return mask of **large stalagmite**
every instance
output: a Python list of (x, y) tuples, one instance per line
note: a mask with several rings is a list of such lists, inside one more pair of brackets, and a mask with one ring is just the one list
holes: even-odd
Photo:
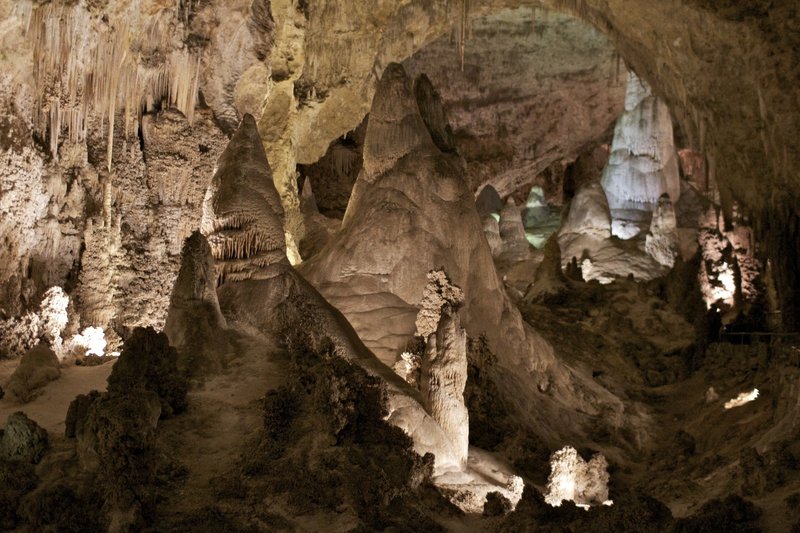
[(634, 74), (629, 72), (627, 93), (625, 99), (625, 110), (617, 122), (608, 165), (604, 171), (602, 182), (608, 198), (611, 209), (653, 209), (659, 197), (666, 192), (672, 201), (677, 201), (680, 193), (677, 155), (674, 147), (672, 121), (667, 104), (652, 93), (648, 85)]
[(195, 375), (210, 371), (219, 370), (225, 349), (221, 331), (226, 327), (225, 319), (221, 314), (216, 292), (217, 277), (211, 249), (206, 238), (197, 230), (186, 241), (183, 248), (181, 267), (172, 292), (164, 330), (171, 343), (179, 352), (179, 363), (189, 375)]
[(662, 194), (667, 194), (673, 203), (678, 201), (680, 190), (678, 160), (674, 145), (672, 120), (668, 106), (663, 100), (652, 94), (650, 87), (634, 74), (630, 72), (625, 100), (625, 109), (617, 122), (608, 163), (603, 172), (602, 184), (615, 220), (614, 234), (622, 238), (628, 238), (638, 233), (635, 216), (631, 219), (624, 211), (630, 210), (652, 212)]
[(466, 332), (461, 327), (457, 312), (451, 308), (443, 312), (436, 331), (428, 337), (424, 355), (422, 359), (420, 377), (420, 386), (426, 406), (432, 417), (440, 424), (451, 443), (457, 459), (462, 466), (466, 466), (469, 446), (469, 417), (463, 394), (467, 378)]
[(280, 200), (272, 182), (270, 169), (253, 117), (246, 116), (220, 159), (219, 167), (206, 198), (207, 209), (203, 225), (220, 274), (220, 286), (216, 289), (221, 310), (229, 326), (256, 334), (282, 335), (287, 330), (304, 330), (317, 345), (331, 344), (336, 355), (362, 367), (370, 374), (381, 379), (386, 386), (388, 421), (406, 431), (413, 438), (415, 450), (421, 454), (434, 453), (436, 472), (461, 468), (461, 461), (441, 427), (424, 409), (419, 393), (383, 364), (366, 348), (345, 318), (320, 295), (288, 262), (283, 236)]
[[(510, 300), (496, 272), (472, 194), (463, 180), (463, 162), (457, 153), (442, 152), (433, 141), (420, 112), (430, 110), (430, 103), (418, 107), (412, 84), (399, 64), (389, 65), (379, 83), (366, 134), (365, 165), (356, 183), (341, 230), (316, 256), (299, 267), (313, 285), (345, 315), (367, 345), (389, 366), (395, 362), (415, 332), (415, 320), (431, 268), (443, 268), (464, 293), (464, 304), (460, 312), (462, 325), (470, 336), (487, 335), (492, 351), (497, 354), (499, 380), (518, 407), (518, 414), (546, 438), (553, 438), (563, 430), (580, 432), (582, 413), (595, 413), (601, 408), (615, 411), (622, 406), (618, 399), (587, 377), (591, 373), (557, 361), (552, 347), (528, 326)], [(554, 428), (552, 421), (562, 417), (573, 419)]]

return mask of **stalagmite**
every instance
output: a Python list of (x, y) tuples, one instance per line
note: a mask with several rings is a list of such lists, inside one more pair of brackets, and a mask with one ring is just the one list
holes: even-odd
[(259, 271), (272, 264), (286, 261), (286, 247), (283, 229), (283, 209), (272, 179), (271, 171), (258, 133), (255, 119), (250, 115), (245, 115), (242, 124), (219, 159), (218, 169), (206, 194), (201, 230), (206, 237), (215, 257), (218, 261), (218, 274), (220, 281), (250, 279), (258, 275)]
[(378, 85), (371, 109), (364, 146), (363, 179), (371, 183), (379, 175), (392, 167), (401, 159), (416, 149), (433, 142), (420, 114), (411, 83), (402, 67), (398, 64), (391, 64), (385, 70)]
[(659, 199), (654, 211), (649, 232), (646, 237), (645, 251), (659, 263), (670, 268), (673, 266), (678, 253), (678, 240), (676, 216), (672, 203), (668, 195), (664, 194)]
[(511, 262), (521, 261), (527, 259), (530, 253), (530, 245), (526, 237), (520, 210), (517, 206), (513, 198), (509, 197), (503, 210), (501, 211), (499, 224), (500, 236), (503, 242), (503, 250), (501, 257), (503, 260)]
[(523, 224), (526, 229), (546, 219), (550, 214), (550, 210), (544, 197), (544, 192), (540, 186), (533, 186), (530, 191), (524, 208), (522, 212)]
[(246, 115), (219, 161), (219, 167), (206, 198), (203, 231), (207, 237), (220, 277), (217, 293), (221, 311), (229, 327), (234, 329), (279, 335), (291, 331), (302, 331), (320, 350), (324, 344), (332, 355), (358, 365), (386, 385), (386, 420), (408, 433), (418, 454), (433, 453), (436, 459), (435, 471), (446, 471), (460, 466), (460, 460), (445, 432), (423, 407), (418, 391), (405, 382), (366, 348), (344, 316), (324, 299), (288, 262), (283, 236), (282, 208), (270, 174), (269, 166), (253, 116)]
[(604, 190), (600, 183), (594, 182), (581, 188), (571, 202), (567, 218), (559, 232), (560, 237), (579, 236), (583, 235), (597, 239), (608, 239), (611, 235), (611, 215), (607, 198)]
[(526, 301), (540, 301), (546, 297), (558, 294), (567, 289), (567, 280), (561, 268), (561, 252), (557, 234), (553, 234), (548, 239), (544, 248), (544, 257), (535, 274), (533, 282), (526, 293), (525, 298)]
[(416, 321), (416, 334), (426, 340), (429, 336), (437, 331), (443, 313), (448, 309), (457, 309), (464, 303), (464, 292), (451, 281), (444, 269), (431, 270), (427, 275), (428, 281), (425, 287)]
[(500, 236), (500, 231), (498, 219), (491, 215), (487, 215), (482, 219), (483, 231), (490, 248), (493, 257), (497, 257), (502, 253), (503, 243), (502, 239)]
[(607, 506), (612, 503), (608, 498), (608, 486), (609, 476), (607, 471), (608, 463), (603, 454), (597, 454), (588, 462), (583, 459), (572, 446), (567, 446), (553, 453), (550, 458), (551, 470), (545, 493), (545, 501), (552, 506), (560, 506), (563, 500), (569, 500), (580, 506), (585, 507), (602, 504)]
[(443, 429), (452, 444), (457, 459), (462, 466), (466, 466), (469, 443), (469, 416), (464, 401), (464, 393), (467, 377), (466, 332), (461, 326), (456, 309), (447, 306), (442, 313), (436, 331), (428, 336), (424, 355), (421, 362), (420, 377), (420, 386), (427, 410)]
[(617, 122), (608, 163), (603, 172), (602, 181), (614, 219), (620, 221), (615, 225), (614, 234), (623, 238), (629, 238), (639, 232), (635, 219), (628, 221), (630, 215), (621, 211), (628, 210), (650, 212), (654, 209), (661, 195), (666, 193), (674, 204), (678, 200), (680, 192), (678, 160), (674, 145), (672, 121), (669, 110), (665, 102), (653, 94), (648, 86), (634, 74), (630, 72), (625, 102), (625, 110)]
[(197, 230), (185, 242), (182, 253), (181, 269), (174, 284), (164, 331), (169, 338), (170, 344), (180, 350), (193, 350), (197, 352), (205, 350), (209, 344), (214, 345), (214, 340), (226, 324), (220, 310), (216, 292), (216, 277), (211, 249), (206, 238)]

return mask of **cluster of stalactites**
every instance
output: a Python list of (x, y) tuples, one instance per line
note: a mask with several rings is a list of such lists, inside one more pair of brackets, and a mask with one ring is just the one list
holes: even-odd
[[(175, 10), (166, 8), (142, 21), (138, 9), (127, 14), (132, 19), (117, 27), (96, 21), (83, 6), (52, 3), (29, 9), (18, 8), (18, 15), (23, 31), (33, 48), (33, 70), (36, 99), (33, 123), (40, 137), (47, 140), (52, 156), (57, 156), (58, 144), (63, 132), (73, 142), (82, 142), (86, 139), (89, 117), (98, 118), (107, 134), (107, 162), (110, 170), (112, 157), (115, 122), (118, 111), (124, 115), (124, 135), (135, 135), (143, 112), (150, 111), (163, 102), (176, 108), (192, 123), (197, 98), (201, 58), (185, 49), (173, 49), (172, 27), (176, 14)], [(154, 50), (164, 54), (159, 62), (148, 65), (143, 59), (141, 50)], [(138, 37), (130, 30), (140, 25), (146, 30)]]

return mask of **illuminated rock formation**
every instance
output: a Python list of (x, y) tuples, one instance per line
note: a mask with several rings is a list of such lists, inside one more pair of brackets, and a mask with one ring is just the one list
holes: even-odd
[(283, 238), (283, 209), (273, 183), (270, 170), (254, 119), (251, 115), (246, 115), (218, 162), (218, 169), (206, 194), (201, 229), (206, 236), (214, 256), (219, 260), (219, 277), (222, 282), (229, 278), (233, 280), (243, 280), (257, 278), (260, 270), (272, 264), (286, 260), (286, 244)]
[(424, 290), (419, 312), (416, 319), (416, 330), (415, 335), (420, 336), (427, 341), (430, 335), (438, 331), (443, 314), (448, 310), (457, 310), (464, 302), (464, 292), (451, 281), (444, 269), (430, 271), (427, 276), (428, 281)]
[(660, 196), (666, 193), (674, 203), (680, 195), (678, 160), (674, 147), (672, 121), (668, 106), (664, 101), (653, 95), (648, 85), (630, 72), (625, 100), (625, 110), (618, 120), (608, 162), (603, 174), (602, 182), (612, 211), (628, 209), (650, 211), (654, 209)]
[(447, 307), (442, 313), (436, 331), (428, 336), (424, 355), (421, 362), (420, 387), (427, 410), (443, 429), (453, 447), (456, 459), (462, 467), (466, 467), (469, 447), (469, 416), (463, 395), (467, 377), (466, 332), (461, 328), (456, 309)]
[[(486, 335), (491, 351), (497, 355), (498, 385), (510, 396), (527, 397), (525, 406), (516, 415), (549, 438), (560, 431), (547, 420), (576, 416), (573, 407), (579, 403), (590, 413), (601, 403), (614, 411), (621, 404), (613, 394), (557, 361), (552, 347), (525, 323), (498, 277), (474, 199), (463, 179), (463, 163), (457, 154), (442, 152), (432, 141), (415, 101), (412, 84), (399, 65), (390, 65), (379, 83), (376, 99), (377, 107), (370, 115), (365, 144), (374, 146), (364, 152), (365, 164), (355, 186), (340, 232), (314, 257), (299, 267), (308, 280), (345, 315), (363, 341), (386, 365), (394, 365), (416, 331), (415, 320), (422, 302), (431, 268), (443, 268), (452, 282), (464, 292), (464, 303), (460, 310), (461, 325), (471, 337)], [(549, 392), (555, 383), (579, 394), (556, 395)], [(398, 148), (388, 146), (389, 139), (398, 139)], [(516, 210), (516, 228), (521, 228), (520, 212)], [(526, 250), (529, 245), (521, 234)]]
[(607, 470), (608, 464), (603, 454), (597, 454), (589, 461), (584, 461), (573, 447), (568, 446), (550, 455), (551, 470), (545, 493), (545, 501), (552, 506), (560, 506), (563, 500), (568, 500), (583, 507), (605, 504), (610, 504), (608, 497), (608, 486), (609, 476)]
[(599, 182), (594, 182), (586, 185), (578, 191), (571, 203), (569, 212), (559, 232), (562, 267), (566, 268), (575, 258), (577, 263), (581, 265), (583, 278), (587, 281), (596, 279), (603, 283), (610, 283), (613, 279), (626, 277), (630, 275), (639, 280), (649, 280), (666, 273), (667, 269), (646, 253), (640, 250), (635, 241), (622, 241), (612, 235), (613, 221), (604, 190)]
[(568, 216), (558, 234), (564, 238), (572, 238), (580, 236), (585, 236), (600, 240), (611, 238), (611, 216), (608, 201), (604, 190), (600, 183), (591, 183), (580, 189), (571, 202)]

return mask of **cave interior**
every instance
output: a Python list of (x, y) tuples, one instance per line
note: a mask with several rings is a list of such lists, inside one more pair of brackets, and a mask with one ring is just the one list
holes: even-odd
[(794, 0), (376, 0), (0, 0), (0, 531), (451, 531), (800, 532), (800, 118), (800, 5)]

